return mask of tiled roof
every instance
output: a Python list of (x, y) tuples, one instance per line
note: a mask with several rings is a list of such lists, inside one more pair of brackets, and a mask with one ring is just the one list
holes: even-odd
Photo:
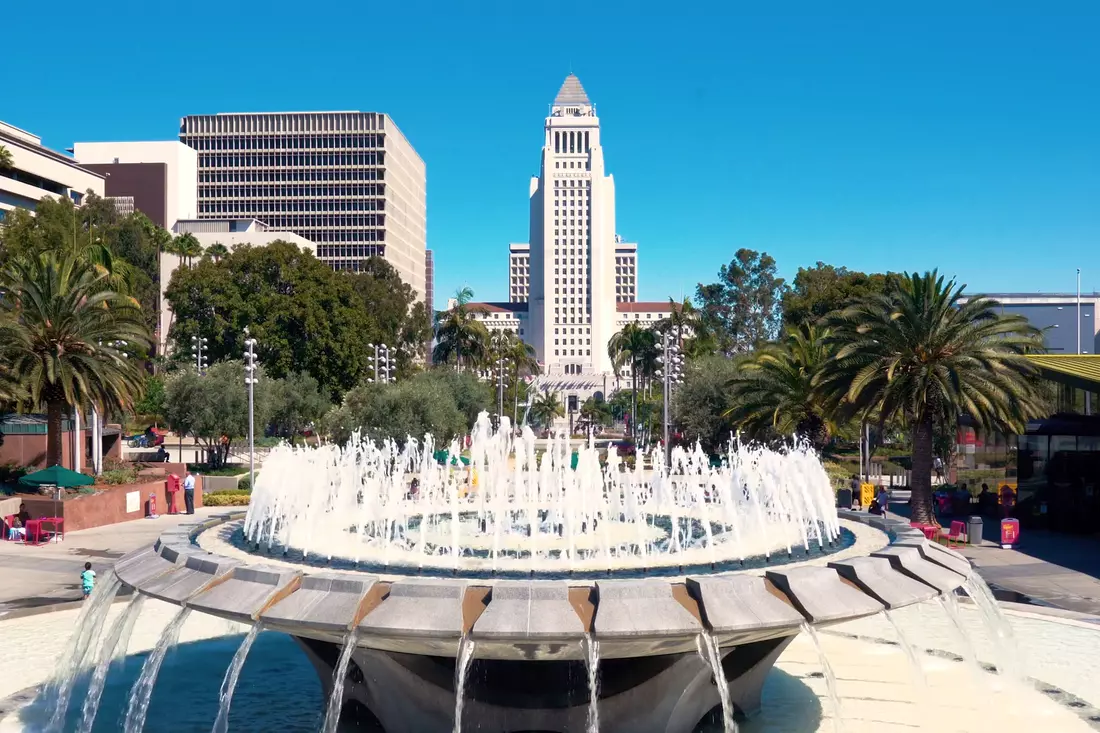
[(554, 106), (590, 105), (591, 103), (578, 78), (574, 74), (570, 73), (566, 78), (553, 103)]
[[(667, 301), (655, 301), (653, 302), (621, 302), (616, 304), (617, 311), (629, 313), (636, 312), (655, 312), (668, 313), (672, 311), (674, 304)], [(679, 309), (679, 305), (674, 306)]]
[(467, 311), (476, 312), (528, 312), (528, 305), (526, 302), (518, 303), (506, 302), (499, 302), (495, 303), (489, 302), (471, 302), (466, 304)]

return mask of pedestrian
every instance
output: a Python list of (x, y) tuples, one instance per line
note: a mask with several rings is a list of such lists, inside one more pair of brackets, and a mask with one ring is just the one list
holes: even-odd
[(84, 571), (80, 574), (83, 594), (83, 598), (86, 599), (90, 596), (94, 588), (96, 578), (96, 574), (90, 562), (86, 562), (84, 566)]
[(186, 511), (188, 515), (194, 515), (194, 494), (196, 482), (195, 476), (197, 472), (193, 469), (189, 469), (186, 477), (184, 481), (184, 496)]
[(944, 481), (944, 462), (940, 456), (935, 456), (933, 462), (934, 471), (938, 482), (942, 484)]

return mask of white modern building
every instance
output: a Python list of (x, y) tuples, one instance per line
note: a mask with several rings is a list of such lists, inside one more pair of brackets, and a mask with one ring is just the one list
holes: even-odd
[(181, 121), (179, 139), (198, 154), (198, 219), (253, 218), (265, 222), (270, 229), (297, 234), (317, 244), (317, 257), (337, 269), (357, 271), (366, 258), (382, 255), (423, 300), (426, 292), (426, 171), (425, 164), (388, 114), (370, 112), (228, 113), (186, 116)]
[(526, 303), (529, 297), (530, 287), (530, 245), (526, 243), (511, 243), (509, 247), (509, 302), (516, 303)]
[[(231, 249), (243, 245), (264, 246), (276, 241), (285, 241), (316, 254), (316, 244), (292, 232), (270, 230), (263, 222), (252, 219), (186, 219), (177, 221), (172, 230), (173, 235), (191, 234), (205, 250), (214, 244), (220, 243)], [(158, 321), (158, 338), (160, 353), (167, 353), (169, 349), (168, 339), (172, 320), (172, 314), (168, 302), (164, 296), (173, 274), (183, 264), (179, 256), (162, 251), (159, 258), (160, 278), (160, 311)]]
[(137, 142), (76, 142), (73, 148), (74, 157), (80, 164), (106, 176), (105, 191), (108, 197), (133, 197), (133, 207), (144, 214), (155, 224), (170, 231), (178, 220), (197, 218), (198, 209), (197, 198), (198, 164), (196, 151), (177, 141), (141, 141)]
[(625, 242), (616, 236), (615, 255), (615, 283), (616, 301), (620, 303), (632, 303), (637, 301), (638, 271), (637, 244)]
[(81, 166), (72, 158), (43, 146), (40, 138), (21, 129), (0, 121), (0, 143), (10, 154), (12, 162), (10, 167), (0, 167), (0, 220), (4, 218), (5, 212), (17, 209), (35, 210), (39, 201), (46, 197), (69, 198), (79, 205), (89, 190), (102, 197), (105, 191), (104, 176)]

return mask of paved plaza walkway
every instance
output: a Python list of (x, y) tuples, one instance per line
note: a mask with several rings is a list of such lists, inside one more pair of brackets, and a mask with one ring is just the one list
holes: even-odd
[(0, 618), (7, 612), (81, 599), (80, 573), (85, 563), (90, 561), (98, 575), (111, 568), (116, 560), (132, 550), (153, 543), (160, 533), (175, 525), (226, 511), (226, 507), (205, 507), (196, 510), (196, 515), (163, 515), (155, 519), (143, 519), (68, 533), (63, 541), (36, 546), (13, 542), (0, 541)]

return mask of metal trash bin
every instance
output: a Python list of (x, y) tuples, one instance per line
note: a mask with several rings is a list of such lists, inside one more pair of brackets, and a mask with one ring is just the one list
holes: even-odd
[(983, 527), (983, 520), (981, 516), (972, 516), (968, 517), (967, 538), (967, 544), (972, 545), (980, 545), (982, 541)]
[(850, 509), (852, 505), (852, 493), (851, 489), (842, 488), (842, 489), (837, 490), (836, 494), (837, 500), (837, 508)]

